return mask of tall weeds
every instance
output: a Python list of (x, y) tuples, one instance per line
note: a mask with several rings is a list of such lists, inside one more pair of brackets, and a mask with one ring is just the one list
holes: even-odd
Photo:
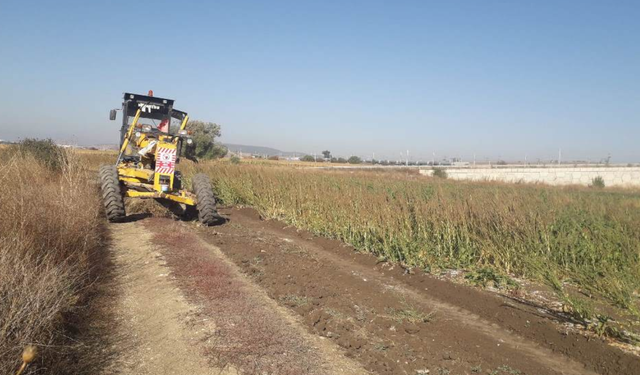
[(583, 188), (556, 188), (543, 186), (453, 182), (441, 179), (422, 179), (412, 176), (366, 172), (332, 172), (218, 163), (198, 166), (212, 176), (218, 197), (225, 203), (254, 206), (268, 217), (279, 219), (321, 235), (341, 239), (360, 249), (388, 259), (427, 269), (438, 268), (475, 269), (490, 267), (501, 272), (543, 281), (562, 287), (566, 283), (577, 286), (583, 293), (599, 295), (632, 313), (638, 314), (637, 296), (640, 286), (640, 194), (631, 192), (612, 192)]
[(20, 355), (25, 346), (30, 344), (38, 347), (39, 359), (27, 371), (37, 373), (60, 373), (56, 365), (64, 362), (63, 357), (69, 353), (69, 342), (66, 338), (65, 325), (66, 317), (73, 313), (86, 293), (94, 253), (99, 247), (103, 238), (99, 196), (93, 183), (93, 174), (89, 175), (76, 155), (64, 152), (54, 146), (38, 154), (21, 147), (4, 148), (0, 157), (0, 212), (2, 216), (0, 223), (0, 373), (13, 374), (20, 364)]

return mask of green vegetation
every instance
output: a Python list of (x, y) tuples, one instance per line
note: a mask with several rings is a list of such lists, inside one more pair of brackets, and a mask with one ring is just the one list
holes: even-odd
[(14, 154), (19, 154), (23, 156), (32, 156), (37, 162), (54, 172), (61, 172), (63, 168), (67, 163), (67, 155), (63, 148), (59, 147), (50, 139), (44, 139), (44, 140), (28, 138), (17, 144), (12, 145), (5, 151)]
[(357, 156), (352, 156), (346, 161), (350, 164), (361, 164), (362, 162), (361, 158)]
[(215, 139), (221, 136), (221, 126), (215, 123), (193, 120), (188, 122), (186, 129), (192, 133), (193, 144), (189, 146), (185, 145), (183, 152), (185, 157), (192, 159), (202, 159), (202, 160), (219, 158), (224, 157), (229, 150), (224, 146), (215, 142)]
[(407, 321), (414, 324), (425, 323), (432, 321), (434, 314), (433, 312), (427, 313), (423, 312), (418, 308), (409, 304), (404, 301), (402, 309), (388, 309), (387, 311), (393, 319), (400, 323)]
[(442, 168), (435, 168), (433, 171), (433, 177), (437, 177), (440, 178), (445, 179), (447, 178), (447, 174), (445, 170)]
[[(541, 281), (553, 286), (568, 304), (578, 306), (590, 296), (598, 296), (638, 316), (638, 292), (640, 288), (640, 193), (626, 191), (611, 191), (583, 188), (555, 188), (542, 186), (455, 182), (439, 179), (414, 179), (401, 174), (377, 172), (338, 172), (299, 170), (277, 167), (216, 165), (202, 166), (212, 177), (218, 197), (225, 203), (254, 206), (266, 217), (276, 218), (323, 236), (341, 239), (359, 249), (390, 260), (427, 269), (470, 269), (470, 281), (483, 284), (489, 281), (508, 286), (510, 281), (502, 276), (507, 274)], [(566, 292), (568, 286), (580, 291), (579, 296)], [(593, 313), (583, 309), (585, 313), (593, 317)]]
[(492, 286), (499, 288), (517, 288), (518, 284), (513, 280), (509, 277), (504, 275), (499, 274), (494, 268), (488, 267), (483, 267), (472, 271), (464, 277), (473, 284), (483, 286), (483, 287)]
[(603, 178), (600, 176), (598, 176), (593, 179), (591, 184), (590, 186), (594, 188), (599, 188), (601, 189), (605, 187), (605, 183)]

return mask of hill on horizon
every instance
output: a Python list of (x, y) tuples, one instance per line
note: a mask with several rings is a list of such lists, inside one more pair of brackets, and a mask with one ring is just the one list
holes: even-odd
[(236, 144), (224, 143), (222, 144), (228, 148), (230, 152), (238, 152), (252, 154), (272, 156), (281, 156), (286, 157), (299, 156), (303, 156), (307, 153), (297, 152), (281, 151), (281, 150), (269, 147), (261, 146), (246, 145)]

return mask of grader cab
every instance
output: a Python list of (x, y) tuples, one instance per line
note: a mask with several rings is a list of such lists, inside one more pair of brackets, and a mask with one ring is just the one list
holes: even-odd
[[(188, 191), (183, 188), (181, 173), (175, 169), (180, 157), (182, 148), (193, 142), (186, 128), (189, 117), (186, 113), (173, 108), (174, 100), (156, 97), (150, 90), (148, 95), (125, 93), (122, 108), (122, 125), (120, 133), (120, 147), (118, 157), (114, 165), (102, 165), (99, 174), (103, 200), (108, 220), (112, 222), (123, 221), (126, 217), (124, 198), (155, 199), (175, 213), (189, 217), (197, 210), (199, 221), (206, 225), (213, 225), (219, 223), (221, 219), (216, 210), (215, 201), (209, 178), (203, 174), (196, 174), (192, 179), (193, 191)], [(110, 113), (110, 119), (115, 121), (118, 109), (113, 109)]]

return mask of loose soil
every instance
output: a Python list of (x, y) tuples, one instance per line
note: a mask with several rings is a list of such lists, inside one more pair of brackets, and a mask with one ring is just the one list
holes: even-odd
[(379, 261), (338, 241), (318, 237), (272, 220), (262, 220), (256, 211), (249, 209), (223, 209), (222, 213), (230, 220), (219, 227), (203, 227), (194, 222), (181, 222), (166, 218), (132, 217), (138, 221), (109, 225), (112, 239), (111, 276), (97, 304), (100, 311), (91, 328), (102, 343), (88, 349), (97, 362), (93, 373), (108, 374), (366, 374), (537, 374), (640, 374), (640, 358), (609, 345), (605, 341), (564, 329), (562, 318), (534, 304), (444, 280)]
[(192, 304), (200, 307), (200, 319), (212, 321), (216, 328), (201, 343), (206, 355), (215, 366), (221, 368), (233, 367), (244, 373), (253, 374), (365, 374), (366, 372), (358, 363), (343, 356), (339, 347), (327, 340), (310, 334), (288, 309), (281, 307), (241, 273), (235, 265), (227, 259), (220, 249), (198, 238), (196, 232), (187, 225), (167, 219), (152, 218), (144, 221), (145, 227), (153, 233), (153, 242), (164, 256), (171, 273), (183, 293)]
[(557, 317), (534, 305), (474, 288), (441, 280), (426, 274), (412, 274), (403, 268), (379, 262), (372, 256), (358, 253), (341, 242), (313, 236), (272, 220), (262, 220), (255, 210), (248, 209), (221, 210), (230, 220), (224, 225), (212, 228), (199, 227), (197, 233), (207, 242), (216, 246), (274, 301), (295, 313), (309, 332), (328, 339), (342, 348), (346, 357), (357, 360), (365, 369), (373, 373), (408, 374), (467, 374), (476, 373), (509, 374), (640, 374), (640, 359), (600, 340), (563, 329)]
[(140, 223), (110, 224), (111, 240), (111, 274), (109, 279), (101, 283), (102, 293), (94, 303), (95, 317), (90, 322), (87, 348), (93, 351), (84, 361), (94, 374), (234, 374), (229, 370), (225, 371), (210, 365), (200, 349), (200, 344), (205, 333), (215, 328), (198, 319), (198, 307), (188, 303), (180, 293), (171, 277), (162, 256), (151, 244), (152, 234), (144, 229)]

